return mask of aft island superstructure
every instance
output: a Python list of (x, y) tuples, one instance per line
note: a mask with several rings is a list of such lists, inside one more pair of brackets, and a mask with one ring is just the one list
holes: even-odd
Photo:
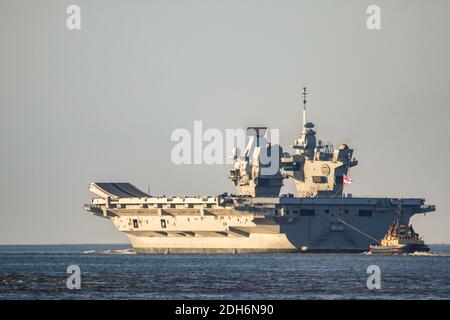
[[(343, 192), (349, 169), (359, 163), (353, 157), (353, 150), (343, 143), (337, 149), (316, 140), (315, 124), (306, 121), (306, 90), (303, 95), (303, 123), (300, 137), (294, 141), (292, 155), (286, 152), (278, 145), (272, 145), (265, 140), (263, 127), (250, 127), (249, 142), (242, 158), (234, 153), (235, 164), (228, 177), (236, 187), (237, 195), (181, 197), (155, 197), (141, 191), (128, 183), (90, 183), (90, 190), (94, 196), (90, 204), (85, 205), (85, 210), (95, 215), (111, 220), (120, 232), (125, 232), (137, 253), (231, 253), (284, 252), (365, 252), (374, 240), (382, 238), (389, 225), (397, 219), (398, 207), (402, 207), (402, 215), (406, 224), (414, 214), (435, 211), (434, 205), (426, 205), (423, 198), (388, 198), (354, 197)], [(292, 178), (296, 184), (297, 196), (279, 194), (285, 178)], [(275, 154), (280, 164), (275, 170), (264, 170), (270, 165), (261, 161), (261, 154)]]

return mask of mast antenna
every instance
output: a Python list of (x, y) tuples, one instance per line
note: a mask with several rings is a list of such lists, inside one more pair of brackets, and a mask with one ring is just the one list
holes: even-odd
[(302, 95), (303, 101), (303, 126), (302, 131), (305, 126), (306, 122), (306, 105), (307, 99), (306, 101), (307, 95), (307, 88), (305, 87), (303, 87), (303, 91)]

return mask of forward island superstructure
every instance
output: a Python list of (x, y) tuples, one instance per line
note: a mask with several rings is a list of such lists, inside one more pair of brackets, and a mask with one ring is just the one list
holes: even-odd
[[(381, 239), (387, 229), (396, 219), (399, 206), (401, 205), (405, 224), (415, 214), (435, 211), (434, 205), (426, 205), (423, 198), (354, 197), (343, 192), (349, 169), (359, 163), (353, 157), (353, 150), (343, 143), (337, 148), (317, 140), (313, 122), (306, 122), (306, 88), (303, 97), (303, 124), (300, 137), (294, 141), (292, 154), (283, 151), (280, 145), (272, 145), (265, 140), (265, 127), (250, 127), (248, 138), (255, 141), (248, 143), (243, 157), (233, 154), (235, 164), (228, 177), (236, 187), (237, 195), (181, 197), (155, 197), (141, 191), (128, 183), (90, 183), (90, 190), (94, 196), (90, 204), (85, 205), (85, 210), (95, 215), (111, 220), (120, 232), (125, 232), (137, 253), (241, 253), (276, 252), (366, 252), (374, 239)], [(297, 196), (279, 194), (285, 178), (292, 178), (296, 184)], [(264, 154), (274, 155), (279, 164), (274, 170), (263, 170), (272, 164), (261, 160)]]

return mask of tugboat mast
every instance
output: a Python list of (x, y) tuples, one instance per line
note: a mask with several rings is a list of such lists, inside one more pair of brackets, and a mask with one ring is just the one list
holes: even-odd
[(399, 224), (404, 224), (403, 211), (403, 197), (401, 197), (399, 202), (398, 209), (398, 218)]

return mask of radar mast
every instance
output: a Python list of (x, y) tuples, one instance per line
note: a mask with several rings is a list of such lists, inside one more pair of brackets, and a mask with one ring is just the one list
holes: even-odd
[(302, 132), (304, 127), (305, 127), (306, 121), (306, 105), (307, 99), (306, 101), (307, 95), (307, 88), (305, 87), (303, 87), (303, 91), (302, 95), (303, 101), (303, 125), (301, 129), (301, 133)]

